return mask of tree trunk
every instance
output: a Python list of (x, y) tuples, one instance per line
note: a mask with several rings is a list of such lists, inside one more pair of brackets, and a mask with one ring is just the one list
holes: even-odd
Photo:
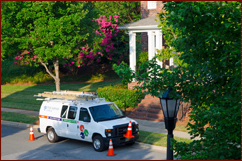
[(56, 87), (56, 91), (60, 91), (60, 85), (59, 70), (59, 60), (57, 59), (53, 60), (54, 67), (56, 76), (53, 75), (47, 67), (47, 65), (40, 59), (41, 64), (45, 67), (46, 71), (55, 81)]
[(59, 70), (59, 60), (57, 59), (53, 61), (55, 71), (56, 77), (55, 77), (56, 91), (58, 91), (59, 93), (60, 89), (60, 85)]

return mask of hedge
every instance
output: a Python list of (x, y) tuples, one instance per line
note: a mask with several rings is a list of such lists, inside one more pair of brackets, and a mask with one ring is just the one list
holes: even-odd
[(121, 109), (125, 109), (125, 101), (126, 103), (126, 107), (133, 107), (137, 106), (138, 103), (140, 103), (141, 99), (145, 98), (143, 93), (139, 93), (133, 90), (125, 89), (125, 87), (124, 86), (116, 85), (114, 86), (107, 86), (100, 88), (98, 88), (97, 93), (98, 91), (98, 96), (101, 98), (105, 98), (105, 100), (112, 102), (113, 102)]

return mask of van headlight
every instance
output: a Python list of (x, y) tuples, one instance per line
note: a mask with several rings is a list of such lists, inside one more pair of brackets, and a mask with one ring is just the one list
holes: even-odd
[(105, 129), (105, 133), (106, 137), (112, 137), (113, 130), (111, 129)]

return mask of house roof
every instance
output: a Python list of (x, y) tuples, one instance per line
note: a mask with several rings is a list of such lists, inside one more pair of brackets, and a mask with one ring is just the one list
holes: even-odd
[[(119, 29), (152, 29), (150, 28), (158, 29), (159, 19), (157, 16), (153, 16), (151, 17), (147, 17), (149, 18), (142, 19), (138, 21), (122, 25), (123, 26), (116, 27)], [(157, 21), (155, 20), (156, 18), (157, 20)]]

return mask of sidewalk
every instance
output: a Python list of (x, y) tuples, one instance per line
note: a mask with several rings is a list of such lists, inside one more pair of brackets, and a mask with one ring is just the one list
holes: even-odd
[[(156, 133), (167, 134), (167, 129), (166, 131), (164, 122), (151, 121), (138, 119), (133, 119), (136, 120), (139, 124), (139, 129), (143, 131), (153, 132)], [(39, 113), (38, 111), (32, 111), (19, 109), (5, 108), (1, 108), (1, 111), (8, 112), (23, 113), (21, 114), (37, 115), (38, 117)], [(185, 138), (190, 139), (190, 135), (186, 132), (177, 131), (173, 131), (173, 135), (177, 137)], [(195, 140), (198, 140), (200, 138), (195, 138)], [(34, 128), (37, 128), (38, 124), (36, 127), (36, 124)], [(20, 122), (19, 124), (21, 124)]]

